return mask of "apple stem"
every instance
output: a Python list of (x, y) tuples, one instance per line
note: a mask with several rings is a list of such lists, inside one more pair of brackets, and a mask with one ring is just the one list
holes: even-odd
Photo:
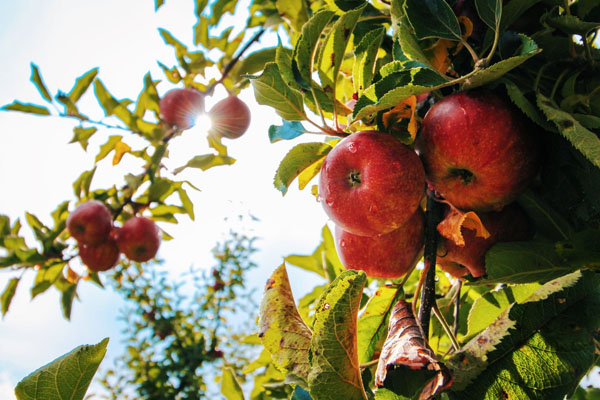
[(425, 338), (429, 338), (429, 328), (432, 308), (435, 304), (435, 270), (438, 235), (437, 226), (442, 218), (442, 209), (441, 205), (434, 197), (434, 193), (427, 193), (427, 201), (425, 235), (425, 239), (424, 258), (425, 268), (423, 272), (426, 276), (421, 294), (419, 310), (419, 322)]
[(454, 301), (455, 301), (454, 308), (454, 312), (453, 333), (455, 337), (457, 336), (459, 328), (460, 322), (459, 324), (460, 310), (460, 301), (462, 285), (462, 280), (458, 279), (458, 281), (456, 285), (457, 289), (456, 295)]

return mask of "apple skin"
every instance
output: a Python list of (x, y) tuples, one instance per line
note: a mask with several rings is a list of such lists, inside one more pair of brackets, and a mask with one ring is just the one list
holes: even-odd
[(474, 277), (479, 277), (486, 274), (485, 265), (485, 255), (494, 244), (501, 242), (523, 241), (531, 239), (534, 233), (532, 223), (529, 218), (515, 202), (498, 211), (478, 214), (482, 223), (491, 235), (487, 239), (477, 237), (474, 230), (463, 227), (461, 231), (465, 241), (465, 247), (458, 246), (451, 240), (443, 238), (438, 257), (437, 262), (441, 269), (458, 278), (470, 273)]
[(426, 170), (428, 181), (432, 188), (456, 207), (464, 210), (485, 211), (498, 210), (515, 199), (518, 194), (532, 181), (538, 170), (538, 153), (535, 140), (536, 128), (526, 120), (520, 112), (506, 100), (489, 91), (476, 90), (468, 92), (462, 92), (451, 95), (434, 104), (425, 117), (416, 141), (416, 148), (420, 155)]
[(191, 128), (194, 124), (197, 116), (205, 111), (205, 103), (204, 94), (196, 89), (188, 88), (171, 89), (160, 99), (159, 104), (160, 112), (162, 120), (170, 125), (177, 126), (178, 128), (185, 129)]
[(247, 130), (250, 124), (251, 114), (249, 107), (235, 95), (231, 95), (226, 98), (218, 102), (210, 109), (208, 113), (211, 119), (212, 125), (211, 130), (220, 136), (230, 139), (235, 139), (241, 137)]
[(92, 245), (96, 245), (105, 241), (109, 234), (112, 228), (112, 216), (109, 210), (102, 202), (95, 200), (91, 200), (80, 204), (69, 215), (66, 222), (67, 228), (71, 236), (77, 240), (81, 244)]
[(154, 221), (144, 217), (133, 217), (125, 222), (122, 228), (118, 229), (115, 234), (118, 247), (121, 252), (130, 260), (138, 262), (145, 262), (153, 258), (156, 254), (160, 245), (161, 239), (160, 232)]
[(319, 197), (324, 210), (331, 220), (343, 230), (361, 236), (374, 236), (392, 231), (402, 226), (414, 213), (424, 195), (425, 185), (425, 176), (423, 167), (415, 152), (390, 135), (375, 131), (361, 131), (346, 137), (335, 146), (324, 159), (319, 178)]
[(111, 237), (109, 237), (103, 242), (96, 245), (89, 245), (83, 244), (79, 246), (79, 255), (82, 261), (90, 270), (98, 272), (106, 271), (114, 267), (119, 260), (120, 252), (115, 240)]
[(362, 270), (370, 277), (392, 279), (399, 278), (410, 270), (421, 257), (424, 243), (425, 216), (420, 206), (410, 219), (401, 227), (391, 232), (371, 237), (360, 236), (347, 232), (336, 226), (335, 231), (335, 243), (338, 254), (342, 263), (347, 269)]

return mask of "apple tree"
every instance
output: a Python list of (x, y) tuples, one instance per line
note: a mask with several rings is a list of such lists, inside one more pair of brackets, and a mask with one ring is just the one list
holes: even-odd
[[(253, 344), (260, 342), (262, 353), (242, 370), (224, 369), (220, 391), (227, 399), (434, 399), (533, 399), (594, 398), (596, 390), (579, 387), (579, 382), (598, 363), (600, 234), (600, 53), (597, 36), (600, 28), (600, 4), (594, 0), (315, 0), (252, 0), (246, 30), (234, 39), (226, 28), (219, 37), (212, 37), (223, 13), (236, 12), (237, 1), (196, 2), (193, 50), (162, 29), (161, 36), (175, 49), (178, 66), (161, 65), (168, 81), (210, 97), (216, 85), (223, 85), (234, 95), (250, 84), (258, 103), (272, 107), (283, 120), (267, 132), (272, 142), (313, 134), (315, 141), (295, 145), (283, 158), (274, 178), (274, 187), (284, 195), (296, 179), (309, 200), (316, 196), (332, 222), (322, 228), (319, 246), (311, 255), (289, 254), (266, 282)], [(95, 158), (98, 162), (112, 153), (114, 164), (127, 154), (145, 161), (142, 171), (127, 175), (122, 186), (90, 190), (95, 170), (84, 171), (74, 186), (79, 202), (96, 200), (106, 204), (116, 226), (143, 215), (155, 221), (174, 222), (176, 213), (193, 217), (193, 207), (186, 193), (194, 184), (176, 180), (176, 171), (166, 171), (161, 163), (172, 140), (185, 133), (189, 113), (202, 112), (201, 100), (182, 100), (181, 115), (161, 101), (168, 90), (149, 75), (136, 102), (114, 98), (93, 70), (78, 79), (70, 92), (51, 97), (37, 67), (32, 65), (32, 78), (45, 100), (60, 107), (60, 115), (77, 120), (74, 139), (86, 149), (87, 139), (109, 123), (89, 120), (75, 105), (91, 84), (106, 116), (117, 118), (114, 127), (145, 138), (147, 147), (132, 150), (125, 135), (110, 136)], [(4, 254), (0, 266), (16, 272), (36, 269), (35, 295), (53, 286), (62, 292), (66, 316), (81, 277), (73, 277), (68, 265), (79, 248), (65, 227), (71, 206), (68, 200), (57, 208), (50, 228), (30, 213), (26, 218), (41, 246), (29, 247), (20, 235), (21, 222), (3, 217), (0, 232)], [(242, 121), (216, 117), (230, 126), (214, 128), (208, 139), (215, 153), (197, 156), (180, 168), (208, 168), (234, 162), (221, 139), (238, 137), (238, 126), (245, 126), (246, 109), (230, 99), (212, 114), (236, 115)], [(286, 269), (292, 266), (313, 272), (319, 284), (299, 300), (294, 298)], [(285, 36), (278, 47), (249, 50), (269, 30)], [(16, 102), (3, 109), (49, 115), (48, 107)], [(5, 312), (19, 281), (16, 276), (1, 296)], [(221, 72), (220, 78), (206, 78), (205, 70), (215, 65)], [(205, 54), (217, 48), (222, 57), (216, 62)], [(100, 276), (92, 270), (85, 278), (100, 284)], [(125, 274), (130, 261), (123, 260), (118, 270)]]

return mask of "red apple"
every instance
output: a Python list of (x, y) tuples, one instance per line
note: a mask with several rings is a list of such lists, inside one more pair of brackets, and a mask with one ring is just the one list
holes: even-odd
[(122, 228), (117, 231), (116, 236), (117, 243), (119, 250), (127, 256), (130, 260), (138, 262), (144, 262), (153, 258), (157, 252), (161, 241), (160, 232), (154, 221), (144, 217), (133, 217), (125, 222)]
[(100, 201), (92, 200), (79, 204), (74, 211), (69, 214), (66, 223), (67, 228), (71, 236), (77, 240), (80, 244), (93, 245), (99, 244), (105, 241), (109, 234), (112, 228), (112, 217), (110, 212), (106, 206)]
[(119, 259), (120, 252), (115, 240), (111, 237), (109, 237), (103, 242), (96, 245), (91, 245), (81, 244), (79, 247), (79, 255), (82, 261), (90, 270), (98, 272), (108, 270), (116, 265)]
[(218, 102), (210, 109), (208, 113), (211, 119), (212, 125), (211, 130), (220, 136), (225, 138), (234, 139), (238, 138), (244, 134), (248, 128), (250, 123), (251, 115), (249, 107), (235, 95), (231, 95), (226, 98)]
[(447, 200), (459, 209), (481, 211), (499, 210), (505, 205), (513, 201), (516, 197), (533, 179), (538, 169), (538, 156), (533, 127), (517, 109), (504, 99), (489, 91), (477, 90), (453, 94), (436, 103), (425, 116), (416, 143), (416, 147), (423, 161), (430, 185)]
[(336, 226), (335, 233), (335, 242), (338, 255), (343, 264), (347, 269), (362, 270), (370, 277), (393, 279), (400, 277), (409, 271), (421, 257), (424, 243), (424, 234), (425, 216), (420, 206), (410, 219), (401, 227), (391, 232), (371, 237), (360, 236), (347, 232)]
[(514, 203), (505, 207), (499, 212), (480, 213), (479, 216), (483, 225), (491, 235), (487, 239), (477, 236), (474, 230), (465, 228), (460, 229), (466, 243), (463, 247), (456, 245), (454, 241), (444, 238), (440, 247), (440, 254), (437, 259), (437, 264), (445, 271), (456, 277), (460, 277), (469, 273), (474, 277), (479, 277), (486, 274), (485, 265), (485, 256), (488, 250), (495, 244), (501, 242), (521, 241), (530, 239), (533, 235), (532, 224), (527, 216), (518, 205)]
[(425, 178), (423, 167), (416, 153), (389, 134), (373, 131), (361, 131), (348, 136), (336, 145), (326, 157), (320, 172), (319, 195), (321, 203), (326, 213), (336, 225), (345, 231), (362, 236), (373, 236), (392, 231), (402, 226), (415, 212), (424, 194)]
[(196, 89), (188, 88), (169, 90), (159, 101), (160, 112), (162, 120), (169, 124), (182, 129), (187, 129), (191, 127), (195, 124), (196, 117), (205, 110), (205, 103), (204, 94)]

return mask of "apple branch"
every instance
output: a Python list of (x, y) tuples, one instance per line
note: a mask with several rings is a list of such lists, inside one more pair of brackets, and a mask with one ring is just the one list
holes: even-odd
[(435, 303), (435, 273), (436, 257), (438, 237), (437, 226), (441, 220), (442, 216), (442, 209), (441, 204), (437, 202), (432, 193), (427, 193), (427, 200), (426, 221), (425, 232), (425, 241), (424, 258), (425, 268), (423, 272), (426, 276), (421, 294), (419, 310), (419, 321), (424, 335), (427, 339), (429, 335), (429, 325), (431, 314), (431, 310)]

